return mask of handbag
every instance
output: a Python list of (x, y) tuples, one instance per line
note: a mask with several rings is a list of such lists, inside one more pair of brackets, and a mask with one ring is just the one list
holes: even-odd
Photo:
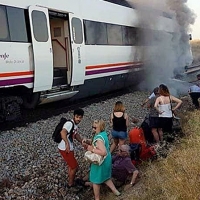
[[(91, 163), (98, 165), (101, 165), (104, 161), (107, 155), (106, 156), (102, 156), (93, 152), (89, 151), (86, 151), (84, 155), (85, 160), (90, 162)], [(94, 144), (94, 143), (98, 140), (94, 140), (96, 141), (93, 141), (93, 146)], [(104, 140), (102, 136), (103, 142)], [(95, 145), (94, 148), (96, 148)]]
[(171, 108), (172, 114), (172, 125), (173, 129), (181, 129), (181, 127), (180, 118), (176, 116), (174, 111), (172, 109), (172, 102), (170, 97), (169, 96)]

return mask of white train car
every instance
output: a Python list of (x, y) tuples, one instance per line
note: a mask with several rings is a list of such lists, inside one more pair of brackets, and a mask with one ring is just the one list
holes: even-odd
[[(144, 46), (138, 43), (139, 31), (140, 30), (137, 11), (124, 1), (80, 0), (50, 0), (46, 1), (36, 0), (0, 0), (0, 109), (0, 121), (9, 120), (16, 118), (20, 111), (21, 104), (26, 108), (34, 108), (36, 105), (64, 99), (76, 99), (107, 92), (125, 87), (139, 82), (142, 77), (142, 49)], [(158, 20), (163, 20), (163, 27), (158, 28), (153, 27), (152, 30), (173, 32), (174, 24), (173, 19), (162, 12), (157, 12)]]

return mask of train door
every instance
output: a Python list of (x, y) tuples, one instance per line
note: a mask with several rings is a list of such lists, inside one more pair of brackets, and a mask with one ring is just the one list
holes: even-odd
[(69, 30), (69, 17), (67, 13), (62, 13), (54, 11), (50, 11), (49, 13), (50, 19), (50, 25), (52, 42), (53, 52), (53, 61), (54, 71), (53, 86), (68, 85), (71, 83), (71, 46)]
[(29, 9), (30, 26), (31, 30), (32, 42), (33, 47), (34, 65), (34, 87), (33, 91), (36, 92), (42, 91), (44, 90), (48, 90), (52, 88), (53, 78), (53, 58), (52, 51), (51, 36), (50, 31), (49, 18), (48, 9), (46, 8), (35, 6), (30, 6)]
[(72, 52), (72, 73), (71, 84), (72, 86), (77, 85), (83, 84), (84, 83), (85, 75), (85, 64), (86, 66), (84, 53), (83, 36), (83, 29), (82, 20), (71, 13), (69, 13), (70, 29), (71, 40), (72, 46), (71, 44)]

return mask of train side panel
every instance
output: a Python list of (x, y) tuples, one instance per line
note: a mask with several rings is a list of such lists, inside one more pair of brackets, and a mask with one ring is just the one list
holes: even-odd
[(33, 86), (34, 71), (33, 66), (32, 48), (31, 44), (25, 43), (24, 43), (23, 43), (1, 42), (0, 49), (0, 88), (4, 88), (17, 86), (22, 85), (28, 88), (32, 88)]

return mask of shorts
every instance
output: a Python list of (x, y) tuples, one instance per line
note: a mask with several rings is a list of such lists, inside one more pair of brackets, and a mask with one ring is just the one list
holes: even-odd
[(127, 132), (123, 131), (118, 131), (112, 130), (112, 132), (111, 133), (113, 138), (116, 139), (127, 139), (127, 134), (128, 136)]
[(78, 167), (78, 165), (77, 161), (74, 156), (74, 151), (71, 151), (68, 153), (65, 151), (59, 149), (59, 151), (63, 158), (66, 162), (68, 166), (72, 169), (74, 169)]
[(171, 132), (172, 131), (173, 119), (174, 118), (160, 117), (161, 123), (161, 128), (162, 128), (164, 132)]
[(162, 127), (161, 120), (160, 119), (162, 118), (158, 117), (149, 117), (149, 127), (152, 128), (161, 128)]

